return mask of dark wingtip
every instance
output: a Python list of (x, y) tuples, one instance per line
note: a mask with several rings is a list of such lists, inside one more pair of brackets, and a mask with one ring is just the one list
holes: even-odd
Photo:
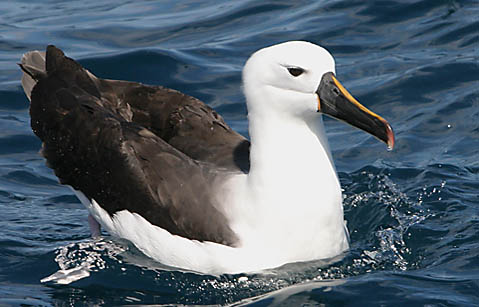
[(31, 76), (30, 72), (27, 70), (26, 69), (22, 63), (16, 63), (21, 69), (21, 70)]
[(48, 45), (46, 49), (46, 70), (48, 73), (52, 72), (65, 63), (65, 55), (62, 50), (58, 48), (54, 45)]
[(17, 65), (19, 65), (22, 71), (28, 75), (33, 79), (37, 81), (46, 77), (46, 73), (32, 66), (20, 63), (17, 63)]
[(62, 53), (63, 53), (61, 49), (57, 48), (55, 45), (49, 44), (46, 49), (47, 53), (50, 52), (58, 52), (58, 51)]
[(26, 68), (22, 63), (17, 63), (17, 64), (21, 69), (21, 70), (32, 78), (35, 79), (35, 78), (32, 73), (28, 70)]

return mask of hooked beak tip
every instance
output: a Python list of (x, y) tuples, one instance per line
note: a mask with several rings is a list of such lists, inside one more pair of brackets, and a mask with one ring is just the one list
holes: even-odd
[(395, 138), (394, 133), (390, 125), (386, 122), (387, 131), (387, 135), (388, 139), (387, 142), (388, 150), (393, 150), (395, 143)]

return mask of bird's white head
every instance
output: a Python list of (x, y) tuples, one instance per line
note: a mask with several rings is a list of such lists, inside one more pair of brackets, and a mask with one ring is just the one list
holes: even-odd
[(299, 115), (316, 111), (317, 107), (317, 100), (315, 92), (318, 87), (323, 75), (328, 72), (335, 72), (335, 63), (333, 58), (327, 50), (312, 43), (301, 41), (291, 41), (261, 49), (254, 53), (247, 62), (243, 71), (243, 80), (246, 96), (253, 92), (255, 97), (269, 97), (268, 101), (257, 102), (249, 99), (250, 105), (248, 105), (250, 112), (258, 108), (265, 108), (270, 113), (274, 111), (283, 112), (287, 115)]
[(243, 71), (243, 78), (244, 90), (247, 100), (249, 114), (257, 117), (264, 118), (270, 116), (287, 119), (293, 118), (300, 119), (312, 118), (317, 111), (348, 123), (371, 134), (387, 144), (391, 149), (394, 145), (394, 135), (390, 126), (383, 118), (367, 109), (351, 96), (335, 77), (335, 61), (331, 54), (325, 49), (312, 43), (301, 41), (290, 41), (262, 49), (256, 52), (248, 59)]

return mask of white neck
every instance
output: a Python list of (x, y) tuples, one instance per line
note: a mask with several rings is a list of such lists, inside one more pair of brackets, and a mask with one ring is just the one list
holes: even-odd
[(294, 117), (287, 118), (272, 112), (268, 114), (254, 113), (249, 113), (251, 145), (250, 156), (251, 166), (248, 178), (248, 184), (251, 192), (258, 197), (282, 200), (281, 203), (288, 203), (293, 200), (302, 203), (307, 206), (312, 202), (316, 203), (320, 202), (322, 192), (338, 192), (340, 188), (325, 136), (321, 117), (317, 114), (302, 118)]
[[(276, 112), (268, 108), (256, 107), (267, 102), (259, 102), (250, 103), (254, 97), (247, 97), (248, 101), (251, 143), (250, 156), (250, 171), (248, 175), (235, 176), (225, 186), (225, 210), (230, 220), (232, 228), (238, 235), (244, 247), (259, 248), (270, 251), (269, 257), (284, 257), (278, 260), (299, 261), (328, 257), (343, 251), (347, 245), (344, 229), (344, 223), (340, 185), (332, 162), (324, 132), (321, 116), (313, 111), (307, 116), (297, 115), (288, 115), (284, 112)], [(289, 253), (279, 252), (284, 249), (290, 249)], [(255, 97), (265, 97), (263, 94)]]
[[(276, 205), (294, 200), (297, 204), (300, 200), (306, 206), (317, 204), (322, 192), (340, 192), (340, 188), (325, 134), (321, 116), (312, 110), (301, 111), (297, 114), (274, 107), (270, 104), (281, 99), (289, 99), (293, 105), (301, 103), (289, 97), (281, 97), (281, 93), (267, 87), (264, 93), (255, 92), (254, 95), (247, 95), (248, 103), (249, 131), (251, 140), (250, 159), (251, 164), (248, 179), (249, 192), (258, 199), (264, 199), (275, 200)], [(253, 101), (259, 97), (267, 97), (273, 102)]]

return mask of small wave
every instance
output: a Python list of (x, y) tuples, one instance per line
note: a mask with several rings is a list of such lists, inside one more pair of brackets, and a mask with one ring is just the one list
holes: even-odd
[(106, 268), (107, 267), (105, 257), (120, 263), (122, 262), (117, 256), (125, 251), (124, 247), (111, 241), (101, 239), (97, 240), (93, 239), (90, 241), (72, 243), (62, 247), (57, 250), (56, 253), (55, 261), (60, 268), (57, 272), (41, 280), (42, 283), (51, 282), (59, 284), (68, 284), (90, 276), (90, 272), (97, 272)]

